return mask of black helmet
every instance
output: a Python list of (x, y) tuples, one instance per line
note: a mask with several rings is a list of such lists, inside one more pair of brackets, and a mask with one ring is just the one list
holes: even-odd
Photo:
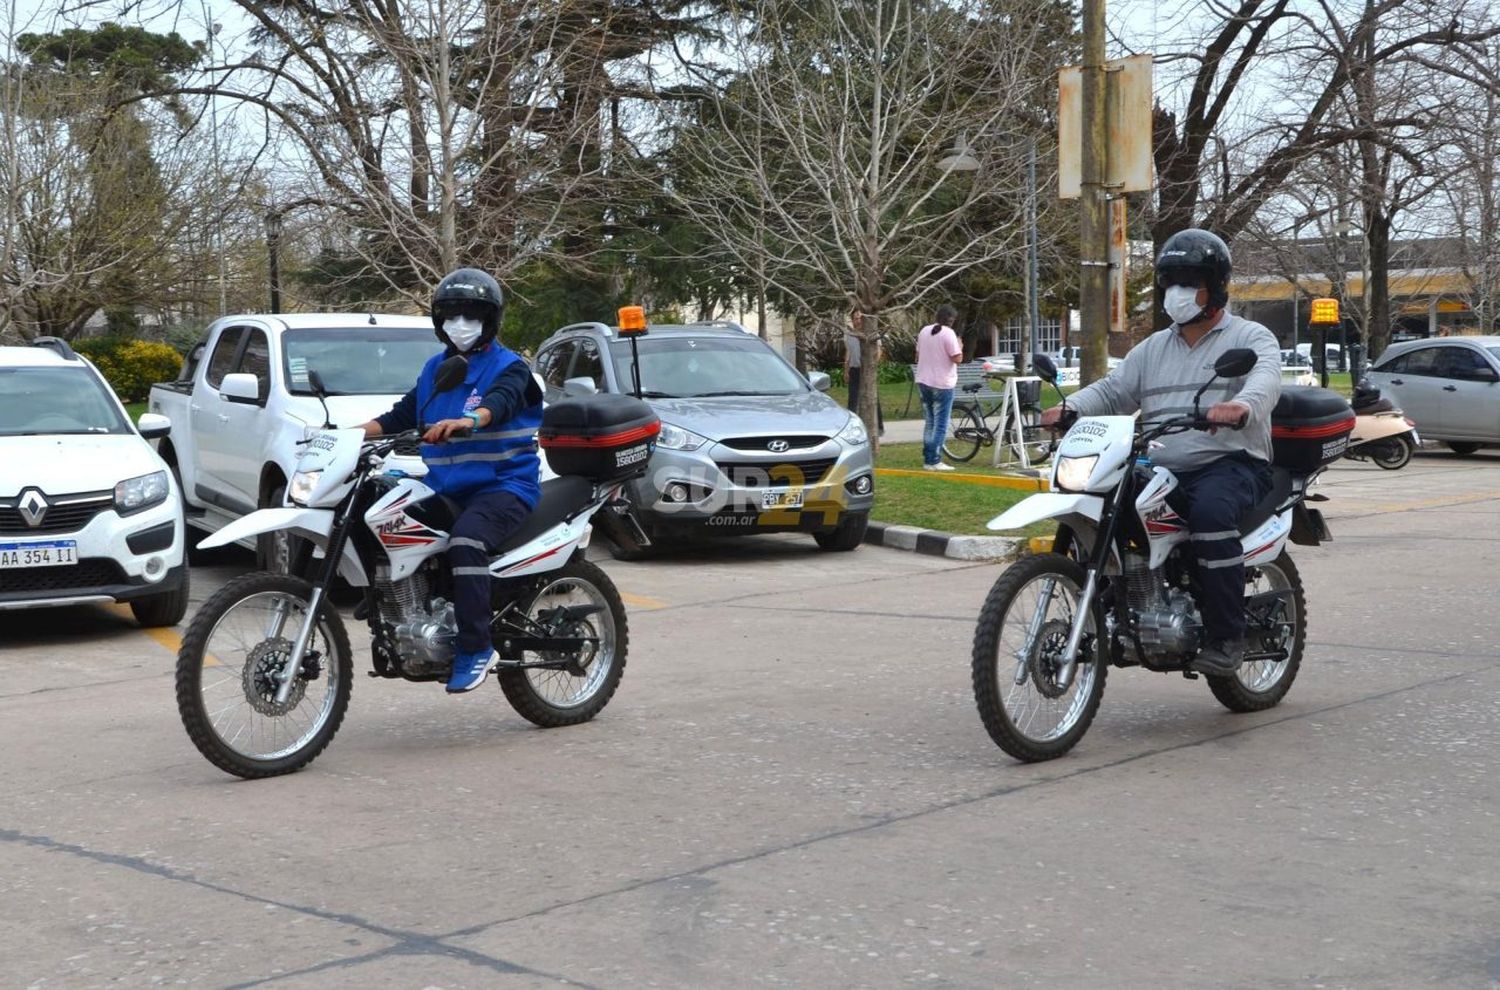
[(498, 335), (504, 308), (503, 292), (497, 280), (479, 269), (466, 267), (455, 270), (443, 277), (434, 291), (430, 311), (436, 334), (442, 343), (451, 344), (442, 330), (442, 324), (450, 316), (463, 316), (480, 319), (484, 330), (477, 347), (486, 344)]
[(1208, 309), (1222, 309), (1228, 302), (1228, 288), (1232, 267), (1231, 253), (1223, 240), (1209, 231), (1196, 228), (1188, 228), (1171, 235), (1164, 244), (1156, 261), (1156, 281), (1164, 288), (1177, 284), (1196, 285), (1200, 278), (1209, 291)]

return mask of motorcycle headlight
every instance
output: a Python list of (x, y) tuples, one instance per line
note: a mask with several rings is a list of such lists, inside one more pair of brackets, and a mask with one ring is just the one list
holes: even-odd
[(1086, 490), (1088, 481), (1099, 459), (1098, 454), (1081, 457), (1060, 457), (1057, 463), (1055, 478), (1056, 484), (1059, 489), (1072, 492), (1082, 492)]
[(169, 493), (168, 475), (164, 470), (126, 480), (117, 484), (114, 489), (114, 505), (118, 513), (123, 515), (143, 510), (164, 501)]
[(837, 436), (839, 440), (851, 446), (859, 446), (868, 443), (868, 433), (861, 419), (857, 416), (851, 415), (847, 424)]
[(319, 469), (311, 471), (300, 471), (295, 473), (287, 489), (287, 495), (289, 500), (298, 505), (305, 505), (320, 482), (324, 470)]
[(657, 445), (662, 448), (672, 450), (693, 451), (706, 444), (707, 439), (691, 431), (663, 422), (657, 440)]

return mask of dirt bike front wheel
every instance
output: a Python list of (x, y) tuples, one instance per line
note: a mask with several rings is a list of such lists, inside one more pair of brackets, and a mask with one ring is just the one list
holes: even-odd
[(566, 566), (545, 575), (523, 609), (533, 624), (547, 627), (553, 636), (584, 639), (584, 647), (564, 653), (524, 653), (524, 661), (559, 660), (559, 667), (502, 668), (497, 677), (507, 699), (518, 714), (540, 727), (558, 727), (590, 721), (606, 706), (619, 685), (625, 667), (628, 644), (628, 627), (623, 601), (609, 576), (594, 564), (576, 556)]
[(298, 674), (287, 700), (276, 701), (277, 688), (312, 600), (312, 585), (292, 576), (258, 572), (235, 578), (205, 601), (190, 623), (178, 654), (175, 683), (179, 714), (191, 740), (205, 758), (224, 771), (250, 780), (298, 771), (318, 755), (334, 737), (347, 710), (352, 686), (352, 658), (345, 625), (325, 598)]
[(972, 676), (975, 699), (983, 724), (994, 742), (1013, 758), (1032, 763), (1063, 756), (1083, 737), (1097, 713), (1104, 690), (1107, 667), (1103, 661), (1098, 610), (1090, 615), (1071, 680), (1060, 687), (1056, 679), (1085, 581), (1085, 569), (1076, 562), (1053, 552), (1029, 557), (1007, 568), (995, 583), (982, 606), (972, 651)]

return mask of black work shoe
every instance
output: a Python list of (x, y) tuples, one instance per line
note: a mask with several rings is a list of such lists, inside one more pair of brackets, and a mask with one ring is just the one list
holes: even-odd
[(1207, 675), (1231, 675), (1241, 666), (1245, 650), (1245, 643), (1242, 639), (1216, 641), (1203, 648), (1190, 664), (1190, 669)]

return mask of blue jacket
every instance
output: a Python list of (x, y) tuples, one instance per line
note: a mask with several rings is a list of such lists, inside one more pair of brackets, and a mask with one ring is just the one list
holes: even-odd
[[(533, 509), (539, 497), (540, 462), (535, 438), (542, 418), (542, 403), (538, 401), (529, 405), (519, 404), (509, 420), (495, 419), (486, 427), (439, 444), (422, 444), (420, 450), (429, 472), (424, 481), (437, 492), (460, 501), (479, 494), (501, 491), (511, 492)], [(460, 417), (476, 409), (503, 373), (516, 364), (526, 367), (522, 357), (496, 343), (469, 357), (468, 372), (462, 385), (442, 393), (433, 394), (435, 369), (449, 354), (437, 353), (425, 363), (412, 396), (424, 424)]]

